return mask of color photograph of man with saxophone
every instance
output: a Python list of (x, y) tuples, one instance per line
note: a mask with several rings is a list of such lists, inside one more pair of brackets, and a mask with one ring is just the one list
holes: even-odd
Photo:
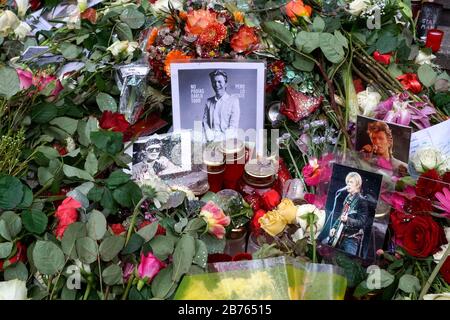
[(371, 236), (371, 230), (376, 207), (380, 191), (382, 176), (378, 174), (345, 166), (334, 164), (332, 178), (328, 192), (326, 205), (327, 219), (323, 230), (318, 239), (324, 245), (330, 246), (345, 252), (350, 255), (364, 258), (367, 254), (367, 246)]

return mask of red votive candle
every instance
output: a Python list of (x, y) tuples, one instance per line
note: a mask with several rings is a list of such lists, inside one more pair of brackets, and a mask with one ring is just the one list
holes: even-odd
[(225, 159), (224, 184), (224, 189), (232, 189), (238, 191), (238, 183), (244, 172), (245, 160), (245, 147), (244, 143), (240, 140), (236, 139), (229, 139), (224, 141), (221, 145), (219, 150), (225, 155)]
[(427, 33), (426, 43), (425, 46), (432, 49), (433, 52), (437, 52), (440, 49), (443, 38), (444, 32), (440, 30), (436, 29), (430, 29)]
[(214, 149), (210, 150), (206, 149), (203, 155), (203, 160), (205, 167), (206, 165), (206, 170), (208, 177), (209, 190), (212, 192), (218, 192), (222, 190), (224, 178), (225, 164), (225, 160), (224, 155), (220, 150)]

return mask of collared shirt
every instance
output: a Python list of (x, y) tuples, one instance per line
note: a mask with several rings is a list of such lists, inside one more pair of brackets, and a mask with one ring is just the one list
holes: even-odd
[(222, 97), (218, 99), (215, 96), (208, 99), (206, 103), (203, 119), (203, 130), (206, 141), (211, 141), (221, 139), (229, 132), (232, 133), (238, 129), (239, 125), (240, 109), (238, 97), (225, 93)]

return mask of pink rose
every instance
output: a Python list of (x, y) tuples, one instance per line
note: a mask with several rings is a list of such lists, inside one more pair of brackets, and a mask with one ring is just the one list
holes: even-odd
[(16, 71), (18, 75), (20, 83), (20, 88), (21, 90), (25, 90), (31, 87), (33, 82), (33, 74), (29, 71), (28, 71), (21, 69), (16, 69)]
[(148, 283), (158, 274), (160, 270), (166, 267), (166, 264), (158, 259), (151, 253), (150, 252), (145, 255), (141, 254), (141, 261), (138, 267), (138, 273), (140, 278), (143, 279), (147, 279), (147, 283)]
[(63, 88), (62, 84), (61, 83), (57, 77), (53, 75), (40, 75), (42, 76), (34, 77), (33, 79), (33, 83), (37, 88), (39, 92), (44, 90), (50, 83), (55, 82), (55, 87), (51, 93), (50, 96), (56, 97)]
[(225, 227), (229, 225), (231, 221), (230, 217), (224, 214), (223, 210), (212, 201), (208, 201), (201, 209), (200, 216), (206, 221), (208, 230), (209, 233), (214, 235), (216, 238), (221, 239), (225, 236)]

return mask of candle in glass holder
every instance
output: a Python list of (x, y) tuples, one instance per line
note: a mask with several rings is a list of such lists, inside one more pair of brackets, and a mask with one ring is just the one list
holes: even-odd
[(232, 189), (238, 191), (238, 183), (243, 174), (246, 160), (245, 153), (245, 144), (240, 140), (235, 138), (233, 139), (228, 139), (224, 141), (218, 149), (224, 154), (225, 158), (224, 185), (224, 189)]
[(432, 29), (427, 32), (427, 35), (426, 42), (425, 46), (432, 49), (433, 52), (437, 52), (440, 49), (443, 38), (444, 32), (440, 30), (436, 29)]
[(250, 195), (254, 194), (261, 195), (272, 188), (276, 178), (277, 167), (275, 163), (271, 160), (267, 158), (251, 159), (244, 167), (245, 171), (239, 185), (240, 192), (244, 197)]
[(225, 161), (224, 154), (216, 148), (211, 149), (205, 149), (203, 156), (203, 162), (205, 166), (208, 177), (209, 190), (212, 192), (218, 192), (222, 190), (224, 177), (225, 165)]

